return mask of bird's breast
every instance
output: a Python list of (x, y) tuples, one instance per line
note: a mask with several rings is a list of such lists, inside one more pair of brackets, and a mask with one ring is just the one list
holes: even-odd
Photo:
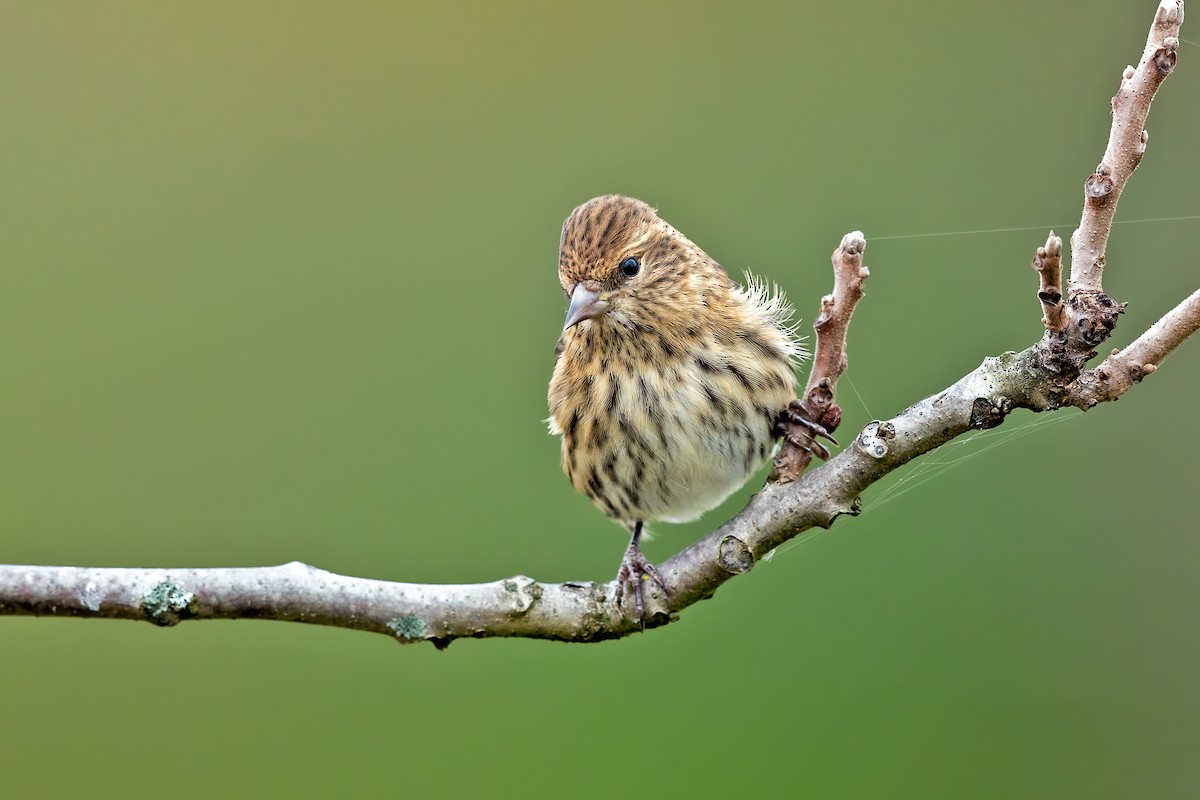
[(628, 523), (643, 518), (685, 522), (716, 506), (744, 483), (772, 452), (775, 420), (794, 395), (794, 374), (786, 353), (737, 338), (701, 335), (691, 343), (635, 336), (603, 347), (594, 332), (581, 331), (582, 336), (565, 338), (549, 392), (552, 430), (562, 433), (562, 464), (573, 485), (612, 517)]

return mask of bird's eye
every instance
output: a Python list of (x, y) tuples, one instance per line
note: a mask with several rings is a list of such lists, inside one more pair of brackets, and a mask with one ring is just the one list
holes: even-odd
[(631, 257), (626, 259), (621, 263), (620, 268), (623, 275), (627, 277), (631, 277), (637, 275), (640, 270), (640, 260), (636, 257)]

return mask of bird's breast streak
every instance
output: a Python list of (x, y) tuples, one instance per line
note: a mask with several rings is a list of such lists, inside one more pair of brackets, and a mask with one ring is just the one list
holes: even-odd
[(609, 375), (603, 404), (592, 404), (593, 419), (585, 420), (582, 426), (595, 437), (598, 431), (613, 430), (615, 435), (601, 435), (603, 440), (586, 449), (593, 454), (592, 468), (575, 472), (574, 483), (609, 514), (623, 520), (658, 519), (674, 522), (692, 520), (723, 501), (759, 467), (770, 452), (773, 436), (770, 421), (763, 418), (752, 402), (724, 401), (717, 407), (711, 398), (729, 396), (726, 383), (737, 380), (727, 375), (694, 368), (650, 369), (638, 374)]

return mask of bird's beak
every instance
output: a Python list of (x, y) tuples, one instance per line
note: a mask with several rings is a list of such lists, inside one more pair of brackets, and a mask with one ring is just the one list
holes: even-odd
[(610, 306), (607, 292), (602, 293), (594, 289), (589, 289), (583, 282), (576, 284), (573, 291), (564, 326), (564, 331), (585, 320), (596, 318), (607, 312)]

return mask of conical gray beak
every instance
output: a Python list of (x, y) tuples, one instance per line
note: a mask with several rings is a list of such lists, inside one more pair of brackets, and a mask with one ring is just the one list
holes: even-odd
[(607, 294), (595, 290), (589, 289), (581, 282), (575, 286), (565, 320), (564, 331), (585, 320), (592, 319), (600, 316), (609, 310), (609, 303), (607, 299)]

